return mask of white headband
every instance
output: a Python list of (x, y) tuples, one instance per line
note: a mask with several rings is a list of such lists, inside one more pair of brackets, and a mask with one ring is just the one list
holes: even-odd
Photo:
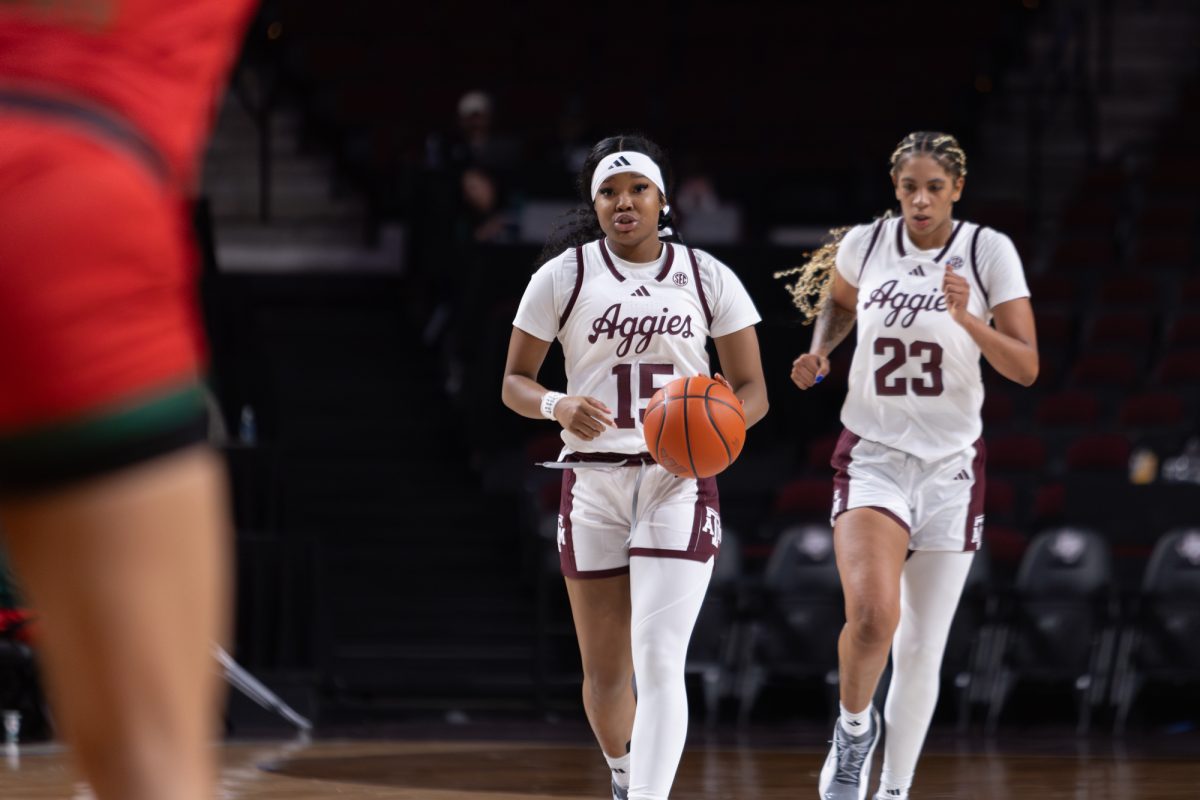
[(595, 200), (598, 190), (603, 181), (612, 176), (623, 173), (639, 173), (648, 179), (666, 196), (665, 182), (659, 167), (650, 157), (642, 153), (630, 151), (621, 151), (605, 157), (597, 166), (593, 174), (591, 184), (591, 199)]

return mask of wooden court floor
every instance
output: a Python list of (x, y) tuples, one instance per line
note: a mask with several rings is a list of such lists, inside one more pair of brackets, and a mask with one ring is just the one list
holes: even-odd
[[(401, 800), (609, 800), (606, 779), (594, 747), (508, 742), (369, 742), (345, 742), (228, 744), (220, 747), (223, 763), (220, 800), (343, 800), (354, 798)], [(930, 752), (922, 761), (913, 799), (958, 798), (969, 800), (1158, 800), (1165, 798), (1194, 798), (1200, 795), (1200, 760), (1186, 758), (1071, 755), (1006, 755), (994, 752)], [(816, 797), (816, 779), (824, 753), (811, 750), (700, 746), (686, 752), (672, 797), (678, 800), (794, 800)], [(0, 757), (0, 797), (13, 800), (61, 799), (84, 800), (91, 795), (74, 779), (62, 749), (53, 746), (27, 747)]]

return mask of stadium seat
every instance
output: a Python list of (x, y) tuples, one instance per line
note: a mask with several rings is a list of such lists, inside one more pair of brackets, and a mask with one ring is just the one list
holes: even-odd
[(1066, 464), (1069, 469), (1077, 471), (1115, 471), (1127, 469), (1131, 450), (1130, 441), (1122, 434), (1107, 433), (1086, 435), (1075, 440), (1068, 447), (1066, 453)]
[(1079, 733), (1087, 731), (1093, 711), (1104, 699), (1115, 640), (1111, 553), (1105, 541), (1093, 531), (1070, 527), (1045, 532), (1036, 537), (1023, 557), (1014, 586), (1012, 603), (994, 632), (989, 672), (987, 729), (994, 731), (1010, 693), (1019, 683), (1027, 681), (1071, 686), (1076, 694)]
[(1120, 639), (1113, 676), (1112, 699), (1115, 708), (1114, 728), (1119, 731), (1123, 729), (1133, 706), (1143, 686), (1152, 681), (1200, 683), (1200, 529), (1184, 529), (1170, 532), (1159, 539), (1147, 564), (1138, 599)]

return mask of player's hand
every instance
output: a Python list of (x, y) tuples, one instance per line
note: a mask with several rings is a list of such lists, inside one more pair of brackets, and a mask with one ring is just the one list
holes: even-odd
[(946, 299), (948, 312), (953, 320), (962, 326), (972, 314), (967, 310), (970, 294), (970, 286), (966, 279), (954, 272), (954, 267), (946, 266), (942, 289), (943, 293)]
[(568, 396), (560, 400), (554, 408), (554, 416), (564, 429), (586, 441), (593, 440), (603, 432), (606, 427), (616, 427), (611, 418), (611, 412), (605, 404), (593, 397), (581, 396)]
[[(723, 375), (718, 372), (713, 375), (713, 379), (726, 388), (737, 397), (731, 384)], [(744, 408), (745, 401), (739, 397), (738, 400)], [(705, 377), (704, 375), (699, 377)]]
[(790, 377), (800, 390), (805, 390), (824, 380), (830, 370), (830, 364), (828, 358), (814, 353), (806, 353), (794, 360)]

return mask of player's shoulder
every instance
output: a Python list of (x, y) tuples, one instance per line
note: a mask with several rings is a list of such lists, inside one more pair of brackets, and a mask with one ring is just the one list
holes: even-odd
[(967, 242), (972, 248), (976, 257), (984, 258), (1002, 254), (1015, 253), (1016, 249), (1013, 240), (1005, 233), (981, 223), (966, 221), (966, 225), (971, 227), (968, 233)]
[(556, 275), (564, 271), (569, 271), (573, 273), (578, 268), (579, 264), (577, 252), (578, 248), (573, 246), (565, 249), (539, 266), (534, 273), (542, 275), (549, 274)]
[(684, 258), (689, 260), (684, 263), (690, 263), (690, 259), (694, 257), (697, 265), (703, 275), (734, 273), (733, 269), (720, 259), (705, 250), (684, 245), (677, 244), (672, 246), (680, 249)]

